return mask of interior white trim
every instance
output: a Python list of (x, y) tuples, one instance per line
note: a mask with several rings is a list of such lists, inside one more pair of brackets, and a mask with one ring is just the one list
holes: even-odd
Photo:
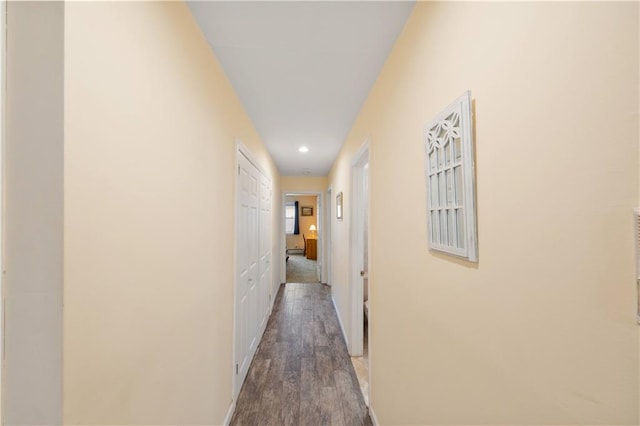
[(281, 211), (280, 218), (281, 222), (280, 237), (280, 283), (282, 284), (286, 283), (286, 220), (285, 216), (286, 206), (286, 193), (284, 190), (281, 194)]
[(376, 426), (380, 425), (380, 424), (374, 411), (371, 402), (371, 400), (369, 400), (369, 405), (368, 409), (370, 417), (374, 426)]
[(6, 98), (6, 44), (7, 36), (6, 15), (7, 2), (3, 0), (0, 3), (0, 295), (1, 299), (0, 304), (0, 344), (1, 348), (0, 361), (0, 424), (4, 426), (4, 397), (3, 393), (4, 375), (5, 343), (5, 324), (4, 320), (5, 312), (5, 272), (4, 268), (5, 240), (5, 229), (4, 178), (5, 162)]
[[(364, 207), (361, 188), (364, 174), (364, 165), (369, 162), (369, 138), (367, 138), (353, 158), (352, 163), (351, 175), (350, 218), (350, 261), (351, 319), (351, 343), (349, 350), (351, 356), (362, 356), (363, 352), (364, 317), (363, 306), (363, 279), (359, 272), (364, 268), (363, 262), (364, 256), (364, 230), (362, 226), (356, 226), (364, 221), (364, 209), (368, 209), (368, 205)], [(369, 197), (367, 194), (366, 199), (368, 204)]]
[[(368, 306), (367, 310), (368, 326), (367, 330), (368, 344), (367, 342), (368, 358), (367, 364), (368, 383), (369, 385), (367, 390), (368, 394), (368, 406), (371, 407), (372, 403), (372, 374), (373, 366), (371, 330), (374, 325), (373, 319), (372, 311), (375, 312), (375, 308), (371, 309), (374, 304), (372, 302), (372, 287), (371, 270), (371, 263), (370, 265), (371, 258), (369, 258), (368, 299)], [(369, 248), (368, 253), (371, 253), (369, 243)]]
[(358, 150), (353, 156), (351, 163), (352, 168), (353, 167), (359, 165), (362, 161), (364, 155), (367, 155), (367, 159), (368, 158), (368, 154), (370, 142), (370, 137), (366, 137), (363, 143)]
[(236, 401), (237, 400), (233, 399), (230, 405), (223, 422), (223, 425), (228, 426), (230, 425), (235, 409), (236, 405)]
[(332, 202), (333, 194), (332, 186), (330, 184), (326, 191), (326, 202), (324, 207), (325, 211), (325, 225), (324, 229), (325, 233), (325, 261), (323, 266), (326, 276), (325, 283), (330, 286), (332, 285), (333, 277), (332, 269), (333, 265), (332, 256), (332, 242), (333, 238), (332, 233), (333, 226), (332, 222), (333, 218)]
[[(252, 164), (257, 168), (259, 172), (269, 179), (272, 180), (271, 176), (262, 166), (255, 158), (249, 148), (239, 139), (235, 137), (236, 148), (236, 152), (241, 152), (249, 161)], [(237, 154), (236, 156), (236, 166), (238, 165)]]
[(237, 330), (236, 317), (237, 295), (237, 250), (239, 234), (239, 225), (238, 196), (239, 181), (236, 172), (240, 167), (239, 156), (244, 150), (245, 155), (249, 154), (247, 147), (238, 139), (235, 139), (236, 149), (235, 149), (233, 174), (235, 183), (234, 188), (234, 238), (232, 250), (233, 250), (233, 301), (232, 354), (231, 377), (232, 391), (231, 398), (234, 405), (239, 392), (239, 388), (236, 384), (235, 361), (236, 363), (236, 344)]
[(333, 306), (337, 316), (338, 320), (342, 333), (344, 339), (347, 347), (349, 347), (349, 341), (348, 337), (346, 333), (346, 330), (344, 326), (338, 309), (334, 298), (332, 294), (331, 298)]

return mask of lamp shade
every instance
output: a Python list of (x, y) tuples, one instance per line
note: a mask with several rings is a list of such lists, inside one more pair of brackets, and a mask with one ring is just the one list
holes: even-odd
[(310, 231), (315, 232), (316, 230), (316, 226), (312, 224), (309, 229)]

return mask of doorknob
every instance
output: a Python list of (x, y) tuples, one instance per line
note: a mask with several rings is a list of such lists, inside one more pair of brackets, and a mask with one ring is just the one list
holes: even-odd
[(363, 270), (360, 271), (360, 276), (363, 277), (365, 276), (365, 271)]

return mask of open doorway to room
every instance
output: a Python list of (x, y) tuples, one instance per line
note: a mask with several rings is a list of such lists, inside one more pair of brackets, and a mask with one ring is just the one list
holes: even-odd
[(351, 348), (352, 361), (365, 402), (369, 406), (370, 387), (369, 326), (369, 225), (369, 145), (367, 141), (355, 157), (352, 166), (351, 236), (351, 245), (350, 252), (352, 257), (351, 268), (352, 313), (352, 337)]
[(319, 230), (320, 224), (319, 217), (320, 211), (319, 196), (311, 194), (285, 194), (285, 214), (286, 276), (285, 283), (320, 283), (319, 246)]

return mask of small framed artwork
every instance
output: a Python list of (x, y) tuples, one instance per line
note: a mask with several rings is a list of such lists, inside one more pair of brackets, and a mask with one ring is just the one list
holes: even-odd
[(336, 214), (337, 220), (341, 221), (343, 218), (343, 194), (341, 191), (336, 197)]
[(313, 216), (313, 207), (308, 206), (305, 206), (301, 207), (301, 216)]

